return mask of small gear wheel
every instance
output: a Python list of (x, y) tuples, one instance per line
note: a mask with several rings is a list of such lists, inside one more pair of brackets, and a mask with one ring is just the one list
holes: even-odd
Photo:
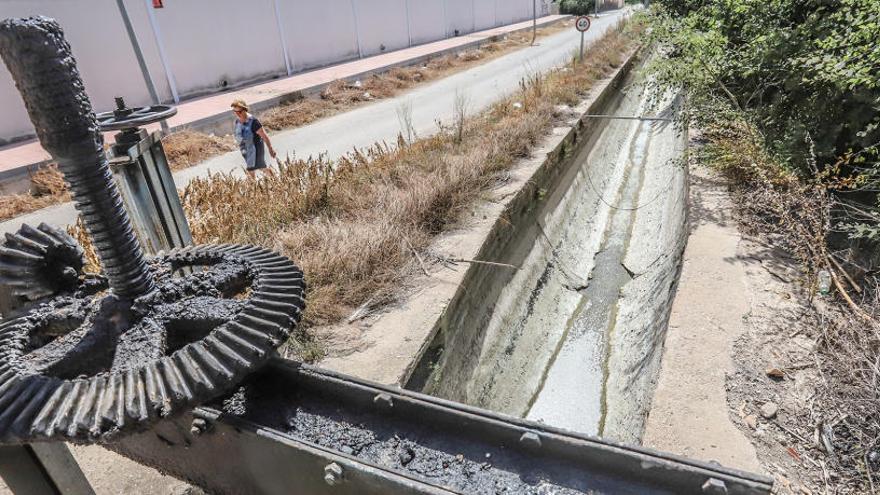
[(0, 251), (0, 283), (10, 288), (13, 296), (21, 296), (32, 301), (66, 290), (71, 290), (77, 286), (84, 264), (84, 251), (71, 236), (61, 230), (42, 223), (36, 228), (24, 223), (16, 234), (6, 234), (6, 239)]
[(156, 420), (221, 395), (264, 363), (297, 326), (304, 304), (304, 275), (290, 260), (265, 248), (231, 245), (183, 247), (149, 260), (158, 290), (133, 302), (119, 299), (102, 286), (84, 284), (34, 308), (24, 316), (0, 323), (0, 443), (8, 444), (60, 439), (78, 442), (100, 442), (124, 432), (141, 430)]

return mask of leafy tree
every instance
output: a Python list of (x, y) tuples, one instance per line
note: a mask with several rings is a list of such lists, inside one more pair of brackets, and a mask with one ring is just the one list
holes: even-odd
[[(880, 0), (658, 0), (652, 10), (653, 21), (651, 35), (665, 56), (653, 64), (652, 69), (660, 84), (682, 87), (698, 105), (722, 102), (754, 124), (764, 137), (767, 148), (787, 166), (805, 179), (834, 177), (849, 191), (838, 193), (864, 203), (875, 203), (880, 183), (878, 152), (880, 139)], [(865, 223), (849, 230), (857, 237), (880, 238), (880, 230), (872, 230), (870, 211)]]
[(574, 15), (585, 15), (593, 13), (595, 9), (595, 0), (563, 0), (560, 4), (560, 13)]

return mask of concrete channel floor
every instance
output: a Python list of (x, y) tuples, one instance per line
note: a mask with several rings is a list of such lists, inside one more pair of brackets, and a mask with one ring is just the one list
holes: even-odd
[[(578, 46), (579, 34), (572, 30), (541, 39), (536, 46), (526, 48), (387, 100), (383, 100), (300, 128), (277, 133), (272, 136), (276, 149), (282, 154), (306, 156), (324, 153), (331, 159), (341, 156), (354, 148), (368, 146), (378, 141), (393, 142), (401, 130), (397, 113), (403, 103), (412, 107), (414, 128), (420, 137), (436, 132), (436, 120), (449, 122), (453, 116), (455, 99), (459, 93), (467, 96), (469, 113), (479, 112), (501, 98), (515, 91), (524, 76), (548, 70), (566, 61)], [(121, 493), (176, 494), (199, 493), (184, 483), (96, 446), (73, 446), (72, 451), (99, 495)], [(42, 221), (55, 225), (69, 225), (75, 221), (76, 214), (71, 202), (41, 210), (0, 223), (0, 232), (14, 232), (23, 223), (37, 224)], [(181, 189), (195, 177), (204, 177), (213, 173), (241, 173), (241, 158), (238, 152), (230, 152), (175, 174), (176, 185)], [(614, 26), (627, 14), (626, 10), (606, 13), (594, 21), (585, 38), (588, 43), (596, 40), (608, 29)], [(0, 495), (11, 493), (0, 479)]]
[[(573, 29), (540, 39), (535, 47), (528, 47), (389, 99), (383, 100), (298, 128), (280, 132), (272, 135), (273, 144), (280, 155), (306, 157), (324, 154), (330, 159), (338, 158), (354, 149), (367, 147), (377, 142), (394, 143), (401, 130), (398, 114), (403, 105), (412, 109), (412, 125), (419, 136), (432, 135), (437, 129), (436, 121), (452, 122), (456, 97), (461, 94), (467, 99), (467, 113), (479, 112), (501, 98), (516, 91), (523, 76), (545, 71), (566, 61), (578, 46), (579, 34)], [(71, 225), (77, 217), (72, 203), (64, 203), (27, 214), (0, 223), (0, 233), (15, 232), (23, 222), (35, 225), (44, 222), (59, 226)], [(174, 176), (178, 188), (183, 189), (194, 177), (205, 177), (213, 173), (243, 173), (241, 156), (236, 150), (210, 159), (199, 165), (177, 172)], [(607, 13), (596, 19), (586, 35), (587, 42), (595, 41), (608, 29), (618, 23), (629, 11), (621, 10)], [(586, 51), (589, 58), (589, 46)]]

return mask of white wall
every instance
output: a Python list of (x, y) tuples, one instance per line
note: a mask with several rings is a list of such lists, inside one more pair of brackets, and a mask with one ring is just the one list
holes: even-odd
[(222, 80), (233, 86), (247, 81), (286, 73), (285, 65), (275, 15), (273, 0), (176, 0), (165, 0), (166, 8), (154, 9), (156, 20), (160, 26), (170, 65), (181, 94), (189, 95), (220, 90), (224, 88)]
[(358, 46), (351, 0), (279, 0), (280, 9), (290, 56), (295, 70), (302, 70), (326, 65), (338, 61), (358, 57)]
[(531, 18), (532, 14), (532, 0), (498, 0), (498, 16), (500, 25), (504, 25), (522, 21)]
[(413, 44), (420, 44), (436, 40), (446, 38), (445, 21), (445, 9), (443, 1), (433, 0), (409, 0), (410, 20), (410, 27)]
[(473, 31), (473, 22), (474, 0), (445, 0), (447, 11), (447, 29), (450, 36), (454, 35), (456, 29), (462, 35)]
[[(408, 47), (409, 42), (406, 0), (355, 0), (355, 6), (357, 14), (362, 54), (368, 56)], [(385, 50), (380, 49), (384, 46)]]
[(475, 2), (474, 9), (475, 20), (474, 24), (477, 31), (496, 27), (496, 12), (498, 0), (494, 0), (490, 1), (479, 1)]
[[(299, 71), (375, 54), (395, 50), (452, 36), (456, 29), (462, 35), (478, 30), (531, 19), (533, 0), (277, 0), (292, 69)], [(165, 49), (166, 60), (180, 96), (185, 97), (219, 91), (224, 80), (229, 87), (287, 74), (275, 12), (275, 0), (166, 0), (164, 9), (151, 9)], [(59, 20), (71, 45), (87, 90), (96, 111), (112, 110), (114, 96), (123, 96), (131, 106), (149, 105), (150, 98), (114, 0), (0, 0), (0, 18), (46, 15)], [(161, 100), (172, 101), (171, 86), (147, 12), (152, 0), (124, 0), (151, 76)], [(0, 104), (6, 114), (0, 122), (0, 143), (34, 134), (25, 109), (5, 67), (0, 67)]]
[[(89, 0), (67, 1), (33, 0), (1, 0), (0, 5), (0, 18), (21, 17), (42, 14), (56, 18), (61, 25), (70, 44), (86, 88), (96, 109), (105, 110), (113, 108), (113, 96), (123, 96), (133, 105), (149, 104), (149, 96), (130, 44), (120, 42), (127, 39), (124, 27), (120, 20), (115, 0)], [(4, 118), (0, 120), (0, 142), (10, 138), (33, 133), (24, 105), (5, 66), (0, 62), (0, 108), (4, 108)], [(164, 74), (154, 48), (150, 43), (142, 47), (154, 79), (165, 97), (171, 96), (163, 82)], [(139, 13), (145, 19), (145, 7), (141, 0), (126, 0), (134, 24)]]

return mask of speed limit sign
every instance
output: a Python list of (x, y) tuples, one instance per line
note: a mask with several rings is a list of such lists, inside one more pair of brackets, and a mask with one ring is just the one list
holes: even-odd
[(580, 32), (580, 40), (579, 61), (583, 62), (584, 48), (584, 35), (586, 31), (590, 28), (591, 22), (588, 16), (579, 16), (576, 20), (575, 25), (576, 29)]

